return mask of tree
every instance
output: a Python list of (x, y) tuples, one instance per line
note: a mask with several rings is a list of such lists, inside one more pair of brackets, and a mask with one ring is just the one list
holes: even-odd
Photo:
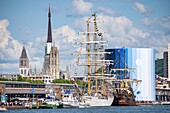
[(155, 62), (155, 74), (160, 75), (158, 76), (163, 76), (164, 74), (163, 69), (164, 71), (164, 65), (163, 60), (165, 59), (156, 59)]

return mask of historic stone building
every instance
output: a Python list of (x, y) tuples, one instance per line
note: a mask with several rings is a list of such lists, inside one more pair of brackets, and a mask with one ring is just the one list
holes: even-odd
[(59, 78), (59, 73), (60, 69), (59, 68), (59, 55), (58, 48), (53, 45), (52, 44), (52, 38), (51, 23), (51, 14), (50, 9), (49, 7), (48, 18), (48, 27), (47, 42), (45, 48), (44, 64), (43, 69), (44, 74), (52, 76), (55, 78)]
[(62, 78), (68, 80), (70, 79), (70, 74), (68, 66), (66, 66), (66, 70), (64, 71), (60, 71), (60, 78)]
[(29, 59), (28, 59), (25, 47), (23, 45), (23, 47), (20, 59), (19, 64), (19, 71), (20, 75), (24, 77), (28, 75), (29, 73)]

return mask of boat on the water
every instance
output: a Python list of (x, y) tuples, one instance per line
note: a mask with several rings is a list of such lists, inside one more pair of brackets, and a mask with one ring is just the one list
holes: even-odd
[[(41, 103), (37, 102), (33, 102), (31, 105), (31, 108), (34, 109), (51, 109), (60, 108), (61, 106), (59, 102), (57, 101), (46, 101)], [(28, 108), (30, 108), (29, 106)]]
[(97, 96), (83, 96), (83, 100), (84, 98), (86, 102), (87, 103), (91, 106), (111, 106), (111, 105), (113, 101), (113, 97), (105, 97), (105, 98)]
[(90, 104), (86, 102), (79, 102), (79, 108), (90, 108)]
[(170, 101), (163, 101), (162, 103), (161, 101), (161, 105), (170, 105)]
[(161, 102), (157, 101), (152, 102), (153, 105), (161, 105)]
[(46, 103), (54, 106), (54, 109), (56, 105), (57, 107), (58, 108), (63, 108), (63, 103), (60, 101), (46, 101)]
[(0, 111), (8, 111), (7, 108), (3, 107), (0, 107)]
[(45, 103), (43, 103), (39, 105), (39, 109), (52, 109), (57, 108), (57, 105), (56, 104), (52, 104), (44, 102)]
[[(113, 92), (109, 89), (113, 89), (112, 88), (108, 89), (109, 84), (106, 88), (105, 84), (106, 85), (108, 84), (104, 78), (106, 76), (104, 70), (105, 70), (105, 66), (108, 61), (106, 62), (104, 58), (105, 54), (110, 54), (110, 52), (104, 52), (104, 45), (106, 45), (107, 41), (104, 41), (103, 34), (103, 32), (99, 32), (97, 25), (97, 16), (94, 12), (91, 17), (88, 18), (87, 23), (87, 31), (86, 31), (81, 34), (88, 36), (86, 38), (86, 42), (84, 39), (82, 42), (76, 43), (82, 45), (80, 46), (86, 48), (86, 51), (80, 51), (84, 49), (80, 49), (77, 56), (83, 56), (84, 54), (85, 58), (81, 60), (86, 60), (82, 62), (79, 62), (80, 59), (78, 58), (77, 62), (76, 62), (78, 66), (85, 66), (86, 73), (85, 76), (87, 76), (88, 83), (87, 90), (87, 94), (83, 93), (81, 97), (85, 103), (89, 104), (89, 106), (111, 106), (112, 103), (114, 99)], [(91, 29), (92, 27), (94, 30), (95, 31), (90, 31)], [(91, 85), (92, 81), (95, 84)], [(95, 86), (95, 87), (93, 90), (92, 87)], [(79, 106), (82, 107), (84, 106)]]
[(73, 108), (77, 107), (78, 108), (79, 107), (79, 103), (77, 99), (75, 98), (77, 97), (73, 97), (73, 94), (69, 92), (71, 91), (69, 90), (64, 94), (63, 95), (62, 100), (63, 108)]

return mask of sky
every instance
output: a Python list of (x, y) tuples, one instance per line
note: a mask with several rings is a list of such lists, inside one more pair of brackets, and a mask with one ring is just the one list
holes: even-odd
[(151, 48), (155, 49), (155, 59), (162, 58), (164, 51), (167, 51), (167, 46), (170, 41), (170, 0), (0, 0), (0, 73), (19, 73), (19, 58), (21, 54), (22, 48), (24, 45), (26, 48), (27, 54), (29, 58), (31, 68), (36, 67), (38, 71), (42, 69), (43, 65), (47, 35), (48, 15), (48, 10), (49, 4), (51, 8), (53, 41), (59, 50), (60, 64), (60, 69), (64, 71), (67, 65), (71, 71), (71, 76), (73, 76), (75, 70), (79, 71), (77, 66), (75, 66), (76, 56), (72, 55), (73, 53), (77, 53), (80, 47), (75, 46), (75, 41), (81, 41), (82, 37), (77, 34), (86, 30), (86, 21), (95, 11), (97, 14), (97, 19), (105, 22), (101, 23), (98, 23), (98, 28), (101, 32), (105, 32), (104, 37), (108, 42), (109, 46), (105, 49), (119, 47), (147, 48)]

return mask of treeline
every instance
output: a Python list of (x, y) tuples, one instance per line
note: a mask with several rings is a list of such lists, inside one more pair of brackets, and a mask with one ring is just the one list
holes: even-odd
[(54, 79), (53, 82), (54, 83), (62, 83), (69, 84), (73, 84), (73, 81), (69, 80), (61, 79), (62, 78), (58, 79)]
[(72, 80), (59, 79), (55, 79), (54, 78), (53, 83), (61, 83), (70, 84), (74, 84), (76, 82), (78, 85), (82, 86), (84, 86), (88, 83), (83, 81), (77, 80), (74, 81)]
[(23, 82), (27, 82), (39, 84), (44, 84), (44, 82), (40, 80), (34, 80), (23, 78), (25, 77), (18, 76), (18, 77), (17, 81), (16, 79), (10, 79), (4, 78), (0, 78), (0, 81), (14, 81)]
[[(18, 77), (17, 81), (16, 79), (14, 79), (0, 78), (0, 81), (14, 81), (23, 82), (27, 82), (39, 84), (43, 84), (45, 83), (41, 80), (32, 80), (27, 78), (21, 77), (23, 76), (18, 76)], [(74, 84), (75, 82), (79, 85), (82, 86), (84, 86), (88, 83), (80, 80), (74, 80), (76, 81), (71, 80), (67, 80), (63, 79), (59, 78), (61, 79), (54, 79), (52, 83), (61, 83), (70, 84)]]

